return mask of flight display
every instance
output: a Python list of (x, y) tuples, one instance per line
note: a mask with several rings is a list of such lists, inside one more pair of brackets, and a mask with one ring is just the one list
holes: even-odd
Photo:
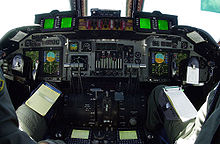
[(69, 45), (69, 51), (71, 51), (75, 52), (79, 50), (78, 42), (70, 42)]
[(44, 51), (44, 58), (43, 71), (45, 74), (54, 75), (60, 75), (60, 51), (56, 50), (50, 50), (48, 51)]
[(25, 51), (25, 55), (30, 58), (31, 58), (32, 62), (32, 68), (35, 69), (35, 65), (38, 60), (39, 62), (39, 51)]
[(157, 51), (151, 51), (151, 55), (150, 59), (151, 65), (151, 72), (150, 72), (152, 77), (168, 77), (169, 71), (169, 56), (168, 52), (161, 51), (163, 52)]

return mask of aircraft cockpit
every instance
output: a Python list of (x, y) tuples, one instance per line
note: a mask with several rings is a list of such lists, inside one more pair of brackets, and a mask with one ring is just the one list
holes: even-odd
[(162, 144), (167, 142), (161, 136), (148, 131), (145, 127), (147, 116), (147, 101), (152, 89), (158, 85), (163, 84), (171, 86), (176, 85), (182, 87), (185, 93), (197, 110), (206, 99), (208, 93), (219, 79), (219, 66), (220, 55), (219, 46), (211, 36), (205, 31), (201, 29), (188, 26), (178, 25), (178, 18), (176, 15), (164, 14), (159, 11), (147, 12), (142, 11), (144, 0), (127, 0), (126, 17), (121, 17), (121, 11), (94, 8), (90, 10), (92, 16), (87, 16), (86, 0), (70, 0), (72, 11), (62, 11), (54, 10), (49, 13), (35, 14), (35, 26), (26, 26), (17, 28), (10, 31), (2, 38), (0, 43), (1, 49), (6, 55), (2, 54), (3, 60), (2, 69), (7, 82), (8, 90), (15, 109), (24, 103), (27, 103), (42, 110), (41, 101), (35, 100), (37, 106), (32, 105), (30, 97), (36, 94), (35, 92), (48, 86), (50, 90), (59, 95), (56, 99), (42, 95), (51, 106), (47, 112), (41, 115), (45, 116), (48, 121), (48, 126), (49, 130), (46, 136), (52, 139), (60, 139), (69, 144), (149, 144), (157, 143)]

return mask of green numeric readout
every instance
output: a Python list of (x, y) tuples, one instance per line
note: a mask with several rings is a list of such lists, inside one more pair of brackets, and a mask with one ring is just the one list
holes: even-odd
[(53, 29), (54, 27), (54, 19), (45, 19), (44, 22), (44, 29)]
[(63, 19), (62, 17), (61, 24), (61, 28), (71, 28), (72, 26), (72, 17), (64, 17)]
[(169, 29), (168, 22), (167, 20), (158, 20), (158, 29), (161, 30), (168, 30)]
[(140, 28), (145, 29), (151, 29), (151, 19), (147, 18), (140, 18)]

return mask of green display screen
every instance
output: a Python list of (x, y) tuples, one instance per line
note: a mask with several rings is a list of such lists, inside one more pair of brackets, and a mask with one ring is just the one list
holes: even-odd
[(151, 29), (151, 20), (148, 18), (140, 18), (140, 28), (145, 29)]
[(138, 139), (137, 134), (138, 133), (134, 130), (135, 131), (119, 131), (119, 134), (120, 140), (125, 140), (134, 139)]
[(44, 29), (53, 29), (54, 25), (54, 19), (45, 19), (44, 22)]
[(72, 24), (72, 17), (64, 17), (63, 19), (62, 17), (61, 24), (61, 28), (71, 28)]
[(89, 130), (77, 130), (73, 129), (71, 136), (71, 138), (85, 139), (88, 139), (89, 137)]
[(158, 29), (161, 30), (168, 30), (168, 21), (166, 20), (158, 20)]

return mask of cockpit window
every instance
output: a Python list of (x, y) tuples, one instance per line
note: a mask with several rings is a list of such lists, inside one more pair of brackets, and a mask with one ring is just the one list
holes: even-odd
[(196, 1), (188, 0), (170, 0), (166, 1), (162, 0), (146, 0), (143, 9), (143, 11), (151, 12), (156, 10), (166, 14), (170, 14), (177, 15), (178, 17), (178, 24), (181, 25), (186, 25), (191, 26), (202, 29), (206, 31), (211, 34), (211, 35), (216, 41), (220, 41), (220, 34), (219, 36), (220, 30), (219, 26), (220, 21), (219, 17), (220, 15), (219, 10), (217, 11), (213, 5), (218, 5), (218, 9), (220, 6), (220, 1), (218, 2), (215, 0), (194, 0)]

